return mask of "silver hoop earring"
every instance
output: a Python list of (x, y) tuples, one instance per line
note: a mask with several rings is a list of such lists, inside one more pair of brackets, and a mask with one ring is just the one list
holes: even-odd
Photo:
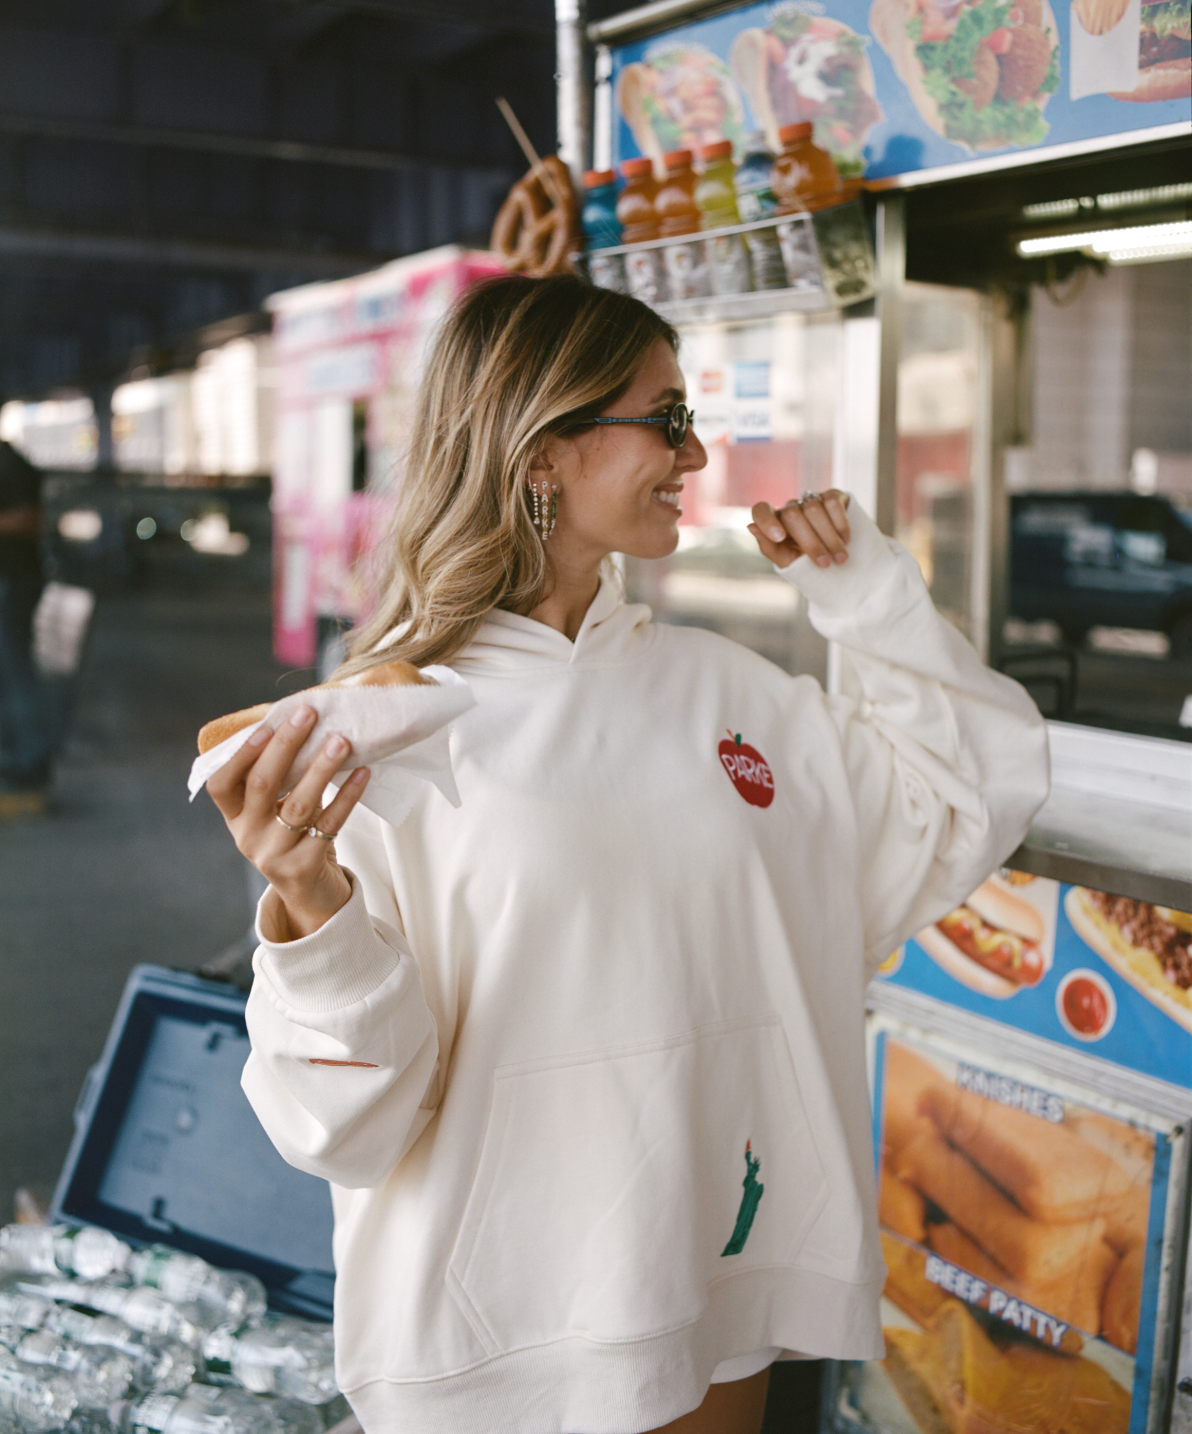
[(543, 480), (541, 488), (531, 481), (528, 485), (531, 496), (533, 524), (545, 544), (554, 530), (557, 519), (558, 503), (558, 487)]

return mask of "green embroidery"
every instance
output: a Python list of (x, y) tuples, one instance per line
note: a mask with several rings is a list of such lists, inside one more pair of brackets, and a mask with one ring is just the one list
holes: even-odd
[(746, 1173), (743, 1183), (743, 1194), (732, 1236), (722, 1252), (722, 1257), (740, 1253), (746, 1242), (765, 1186), (757, 1181), (757, 1174), (760, 1168), (760, 1159), (751, 1155), (751, 1141), (747, 1141), (745, 1149)]

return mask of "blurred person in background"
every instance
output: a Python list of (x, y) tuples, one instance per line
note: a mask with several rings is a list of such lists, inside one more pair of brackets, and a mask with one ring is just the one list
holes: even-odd
[(44, 583), (39, 546), (41, 472), (7, 442), (0, 442), (0, 819), (40, 813), (45, 807), (50, 765), (49, 737), (40, 684), (33, 653), (33, 617)]

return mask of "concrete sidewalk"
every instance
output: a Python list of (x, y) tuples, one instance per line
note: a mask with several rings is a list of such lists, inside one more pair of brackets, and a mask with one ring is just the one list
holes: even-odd
[(155, 587), (152, 591), (100, 599), (84, 663), (74, 727), (55, 774), (48, 815), (0, 824), (0, 1224), (11, 1217), (14, 1190), (24, 1185), (51, 1192), (71, 1137), (71, 1113), (87, 1069), (99, 1055), (128, 971), (142, 960), (194, 971), (243, 936), (251, 916), (245, 866), (206, 794), (189, 805), (185, 784), (200, 724), (215, 716), (307, 685), (309, 672), (283, 674), (270, 657), (269, 592), (239, 584)]

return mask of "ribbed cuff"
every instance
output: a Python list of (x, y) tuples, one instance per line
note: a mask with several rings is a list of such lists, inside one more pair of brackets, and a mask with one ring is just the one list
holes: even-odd
[(281, 944), (267, 940), (262, 931), (263, 904), (277, 897), (270, 887), (258, 905), (256, 931), (260, 945), (259, 958), (279, 996), (295, 1008), (313, 1012), (339, 1010), (365, 1000), (383, 984), (400, 965), (401, 955), (379, 937), (364, 902), (361, 885), (350, 871), (346, 872), (353, 888), (349, 901), (314, 934)]
[(848, 510), (850, 537), (847, 563), (820, 568), (807, 556), (800, 557), (784, 569), (775, 567), (775, 571), (803, 593), (810, 604), (827, 614), (841, 614), (854, 610), (891, 575), (898, 565), (889, 541), (854, 499)]

